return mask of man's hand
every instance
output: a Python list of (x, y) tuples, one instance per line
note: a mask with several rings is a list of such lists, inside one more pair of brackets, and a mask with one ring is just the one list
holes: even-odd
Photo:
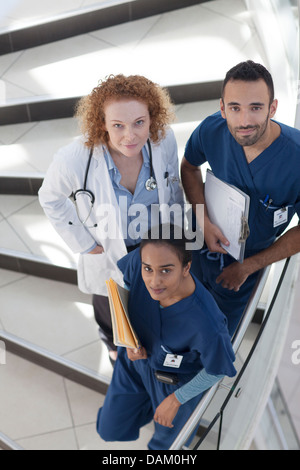
[(300, 224), (299, 226), (291, 228), (274, 243), (266, 249), (249, 258), (245, 258), (242, 264), (235, 262), (224, 269), (221, 275), (217, 278), (216, 283), (222, 283), (223, 287), (237, 292), (250, 275), (274, 263), (294, 255), (300, 252)]
[(210, 252), (215, 253), (213, 252), (217, 252), (225, 254), (227, 253), (222, 247), (220, 243), (221, 243), (226, 246), (228, 246), (231, 244), (229, 242), (217, 226), (211, 223), (208, 218), (205, 219), (204, 228), (204, 236), (206, 244)]
[(144, 347), (140, 347), (142, 348), (136, 349), (127, 348), (127, 355), (129, 360), (134, 361), (143, 359), (147, 359), (147, 353), (145, 348)]
[(229, 290), (233, 290), (236, 292), (238, 292), (240, 288), (244, 283), (247, 279), (250, 274), (245, 263), (234, 262), (234, 263), (225, 268), (215, 281), (219, 284), (220, 283), (223, 287)]
[(188, 201), (191, 203), (195, 214), (197, 214), (197, 205), (200, 204), (204, 205), (204, 228), (202, 217), (198, 220), (198, 224), (204, 235), (205, 241), (210, 252), (218, 252), (226, 254), (226, 251), (221, 247), (220, 243), (222, 243), (226, 246), (229, 246), (229, 243), (220, 230), (213, 224), (209, 220), (207, 209), (205, 205), (204, 188), (201, 169), (200, 168), (189, 163), (187, 159), (184, 157), (181, 163), (181, 174), (183, 187)]
[(157, 408), (154, 417), (154, 421), (161, 425), (166, 427), (173, 428), (173, 421), (181, 405), (181, 404), (177, 399), (174, 393), (163, 400), (161, 404)]

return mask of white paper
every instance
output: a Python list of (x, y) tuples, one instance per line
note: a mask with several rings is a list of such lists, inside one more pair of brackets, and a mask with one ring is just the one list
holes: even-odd
[(219, 228), (230, 243), (229, 247), (222, 244), (221, 245), (227, 252), (237, 260), (242, 261), (243, 255), (242, 251), (244, 247), (240, 241), (242, 222), (242, 217), (247, 216), (247, 204), (250, 200), (246, 199), (249, 197), (236, 188), (222, 181), (214, 176), (212, 172), (208, 171), (207, 174), (205, 186), (205, 199), (210, 221)]

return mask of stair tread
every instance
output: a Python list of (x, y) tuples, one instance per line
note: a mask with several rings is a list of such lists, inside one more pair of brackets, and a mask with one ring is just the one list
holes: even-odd
[[(79, 136), (80, 132), (76, 118), (67, 118), (31, 123), (15, 124), (0, 127), (0, 177), (14, 177), (15, 175), (19, 177), (42, 177), (46, 172), (51, 162), (56, 151), (61, 147), (66, 145)], [(178, 149), (179, 159), (183, 156), (185, 144), (192, 131), (203, 118), (209, 114), (217, 111), (219, 107), (219, 100), (203, 101), (175, 106), (176, 120), (172, 126), (175, 133), (178, 145)]]
[[(97, 413), (104, 400), (104, 396), (96, 392), (25, 360), (8, 352), (6, 365), (0, 365), (0, 377), (1, 383), (0, 394), (1, 431), (25, 450), (111, 450), (128, 449), (128, 443), (104, 443), (96, 433), (96, 423)], [(152, 432), (151, 425), (142, 430), (140, 439), (131, 445), (131, 449), (145, 449)]]
[[(164, 86), (206, 82), (223, 79), (225, 73), (232, 64), (255, 54), (258, 60), (263, 59), (263, 54), (258, 38), (253, 32), (251, 21), (241, 14), (247, 10), (242, 0), (234, 4), (238, 16), (233, 17), (232, 12), (216, 13), (214, 2), (203, 5), (198, 5), (114, 26), (60, 41), (4, 56), (2, 79), (4, 86), (4, 92), (0, 98), (2, 105), (7, 104), (10, 100), (36, 96), (81, 96), (89, 93), (99, 80), (110, 74), (122, 73), (127, 74), (137, 73), (142, 74)], [(214, 23), (214, 38), (207, 44), (207, 37), (211, 37), (211, 27)], [(218, 54), (218, 61), (210, 60), (213, 55)], [(202, 67), (203, 63), (209, 63), (210, 67)], [(224, 42), (224, 36), (231, 39)], [(197, 51), (197, 59), (195, 64), (195, 51)], [(168, 67), (164, 67), (167, 59)]]

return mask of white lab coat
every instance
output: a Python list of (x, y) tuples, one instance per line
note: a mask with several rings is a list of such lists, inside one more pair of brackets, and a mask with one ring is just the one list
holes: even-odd
[[(83, 138), (79, 138), (72, 143), (60, 149), (54, 157), (53, 161), (48, 170), (39, 194), (40, 203), (55, 229), (74, 253), (84, 253), (96, 243), (104, 247), (104, 253), (97, 255), (84, 254), (79, 256), (78, 271), (78, 285), (82, 292), (92, 294), (107, 295), (107, 291), (105, 281), (111, 277), (122, 284), (122, 274), (117, 266), (117, 261), (128, 253), (122, 236), (120, 211), (113, 188), (101, 145), (95, 147), (92, 158), (87, 183), (87, 189), (91, 190), (95, 196), (95, 206), (85, 226), (80, 224), (74, 204), (70, 199), (71, 194), (83, 188), (84, 180), (89, 154), (89, 150), (84, 144)], [(167, 207), (175, 203), (183, 206), (183, 194), (179, 179), (178, 157), (176, 140), (173, 132), (170, 128), (165, 139), (157, 145), (152, 144), (153, 162), (153, 167), (158, 187), (159, 204), (161, 205), (161, 222), (169, 222), (169, 212)], [(103, 236), (103, 227), (99, 222), (99, 217), (103, 207), (114, 207), (110, 212), (110, 232), (112, 227), (114, 233), (109, 236)], [(80, 213), (88, 214), (89, 206), (80, 208)], [(92, 227), (96, 222), (98, 227)], [(165, 177), (168, 172), (169, 178)]]

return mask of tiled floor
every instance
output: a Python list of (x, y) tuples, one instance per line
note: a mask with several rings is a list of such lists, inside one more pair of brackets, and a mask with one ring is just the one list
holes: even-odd
[[(111, 73), (141, 73), (163, 85), (223, 79), (226, 70), (239, 61), (250, 58), (265, 63), (266, 59), (251, 19), (242, 0), (219, 0), (164, 15), (160, 15), (55, 43), (0, 57), (0, 104), (16, 102), (42, 96), (74, 96), (87, 93), (97, 84), (99, 79)], [(96, 393), (18, 358), (8, 353), (6, 366), (0, 366), (0, 430), (27, 449), (94, 449), (129, 448), (127, 444), (122, 447), (118, 444), (107, 445), (100, 440), (95, 432), (95, 418), (103, 398)], [(113, 372), (97, 332), (89, 297), (80, 293), (76, 287), (6, 271), (0, 270), (0, 328), (33, 342), (108, 376)], [(79, 132), (75, 121), (71, 119), (49, 121), (0, 127), (0, 175), (44, 174), (56, 150), (77, 136)], [(36, 197), (0, 196), (0, 249), (15, 250), (44, 257), (58, 264), (71, 267), (77, 259), (59, 238), (43, 215)], [(0, 6), (0, 29), (15, 27), (76, 8), (86, 8), (102, 2), (65, 0), (37, 2), (33, 0), (12, 0)], [(280, 372), (287, 399), (296, 406), (295, 419), (300, 435), (299, 395), (299, 367), (292, 365), (290, 359), (290, 344), (293, 339), (300, 339), (299, 322), (297, 312), (298, 298), (295, 302), (295, 312)], [(204, 117), (218, 109), (218, 101), (213, 101), (176, 106), (177, 121), (173, 126), (179, 146), (179, 156), (183, 155), (185, 143), (191, 132)], [(144, 449), (152, 428), (145, 428), (139, 442), (130, 444)]]

